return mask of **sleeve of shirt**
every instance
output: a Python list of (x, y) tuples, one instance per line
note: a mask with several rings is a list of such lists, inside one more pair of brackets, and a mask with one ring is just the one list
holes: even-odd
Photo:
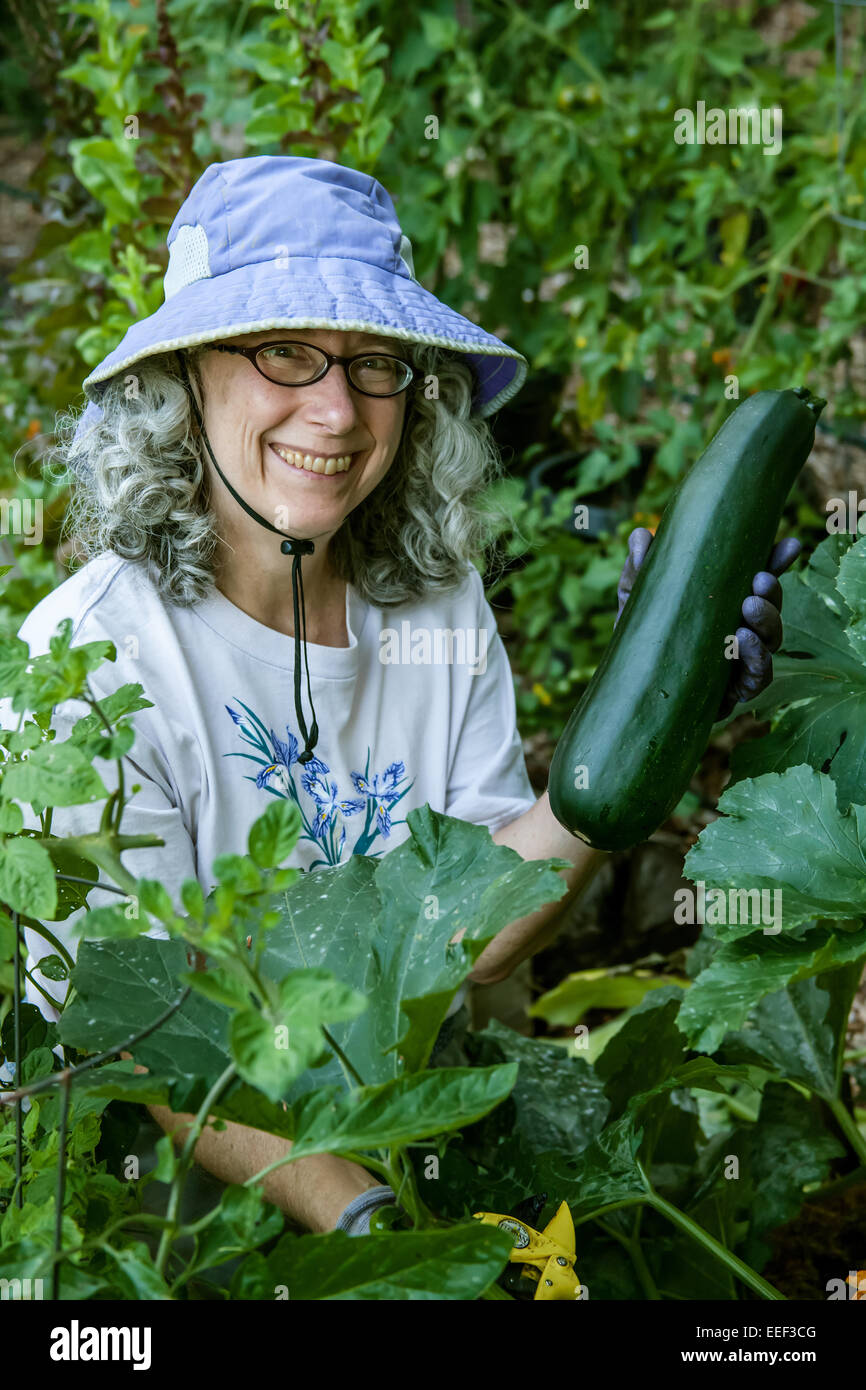
[(464, 610), (470, 622), (474, 621), (478, 639), (476, 663), (454, 668), (459, 687), (455, 695), (455, 720), (450, 737), (448, 782), (445, 813), (495, 830), (524, 814), (539, 800), (529, 781), (516, 720), (516, 705), (512, 673), (492, 609), (486, 599), (480, 573), (473, 566), (469, 582), (470, 601)]
[[(165, 845), (123, 851), (123, 866), (136, 877), (157, 879), (165, 885), (178, 911), (183, 911), (178, 890), (185, 878), (196, 878), (194, 847), (178, 807), (173, 803), (169, 774), (156, 737), (149, 731), (147, 716), (154, 711), (144, 710), (132, 716), (136, 737), (132, 749), (123, 760), (125, 792), (128, 799), (121, 821), (122, 834), (159, 836)], [(37, 1006), (47, 1020), (55, 1022), (60, 1014), (50, 1001), (62, 1005), (68, 989), (68, 981), (51, 981), (37, 969), (42, 958), (56, 953), (56, 948), (31, 928), (24, 928), (28, 954), (27, 967), (45, 994), (28, 978), (25, 985), (27, 1001)], [(59, 837), (97, 832), (106, 799), (53, 810), (51, 832)], [(136, 677), (118, 670), (119, 663), (105, 663), (88, 677), (97, 699)], [(76, 720), (91, 712), (81, 700), (71, 700), (55, 707), (52, 722), (59, 742), (67, 739)], [(75, 960), (80, 939), (74, 932), (74, 927), (89, 911), (82, 907), (63, 920), (45, 922)], [(95, 758), (93, 765), (110, 793), (117, 785), (117, 762)], [(124, 901), (122, 894), (95, 888), (87, 897), (91, 909)], [(0, 727), (16, 729), (20, 716), (11, 710), (11, 700), (0, 700)], [(38, 829), (39, 822), (29, 805), (21, 805), (25, 826)], [(142, 933), (158, 938), (167, 938), (167, 931), (159, 924), (148, 929), (144, 918)], [(74, 636), (74, 646), (93, 639), (91, 633)], [(38, 640), (30, 640), (31, 654), (36, 655), (43, 648)], [(28, 641), (26, 622), (19, 635)], [(141, 789), (130, 796), (132, 786), (137, 784)]]

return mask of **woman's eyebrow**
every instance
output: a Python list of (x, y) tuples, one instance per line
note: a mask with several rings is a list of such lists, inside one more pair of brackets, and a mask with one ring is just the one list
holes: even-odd
[(378, 352), (397, 353), (401, 350), (405, 351), (406, 345), (397, 340), (390, 340), (384, 338), (374, 340), (373, 345), (363, 345), (356, 348), (356, 352)]

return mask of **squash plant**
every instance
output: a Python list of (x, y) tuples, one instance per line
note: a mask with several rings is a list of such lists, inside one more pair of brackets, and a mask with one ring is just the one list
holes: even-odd
[[(804, 1201), (866, 1177), (866, 1143), (852, 1099), (844, 1046), (846, 1020), (866, 959), (866, 799), (844, 794), (843, 763), (825, 772), (803, 760), (781, 768), (779, 730), (825, 709), (821, 652), (787, 657), (804, 675), (782, 687), (790, 707), (761, 747), (775, 768), (731, 785), (687, 861), (689, 875), (713, 887), (781, 889), (783, 930), (776, 936), (744, 925), (705, 925), (690, 960), (688, 987), (664, 984), (631, 1011), (591, 1064), (568, 1039), (523, 1037), (497, 1023), (467, 1039), (468, 1066), (429, 1066), (431, 1050), (452, 998), (486, 944), (506, 923), (563, 894), (557, 860), (525, 862), (482, 829), (424, 808), (409, 813), (410, 838), (380, 860), (358, 856), (324, 874), (281, 868), (300, 831), (292, 808), (276, 801), (250, 829), (247, 854), (218, 858), (211, 893), (188, 881), (179, 915), (162, 884), (132, 878), (123, 867), (122, 791), (108, 797), (98, 833), (64, 839), (51, 835), (50, 806), (93, 796), (94, 756), (126, 756), (141, 689), (124, 686), (58, 744), (49, 726), (52, 706), (73, 695), (88, 700), (87, 673), (113, 654), (108, 643), (74, 648), (61, 627), (47, 656), (31, 659), (24, 643), (12, 642), (0, 676), (20, 720), (2, 733), (0, 888), (4, 952), (14, 960), (22, 921), (46, 934), (85, 899), (96, 879), (115, 882), (125, 902), (85, 912), (70, 995), (56, 1027), (26, 1004), (6, 1015), (0, 1037), (6, 1061), (19, 1058), (0, 1107), (0, 1276), (54, 1279), (59, 1298), (460, 1299), (509, 1296), (498, 1283), (511, 1248), (506, 1233), (472, 1220), (476, 1211), (506, 1212), (532, 1197), (548, 1214), (566, 1200), (577, 1228), (577, 1268), (585, 1297), (610, 1299), (781, 1298), (764, 1274), (771, 1232), (795, 1217)], [(401, 1205), (367, 1237), (299, 1234), (260, 1194), (261, 1175), (223, 1189), (212, 1209), (190, 1223), (180, 1218), (180, 1197), (198, 1133), (230, 1119), (291, 1139), (289, 1160), (329, 1152), (357, 1160), (394, 1187)], [(865, 680), (866, 538), (850, 546), (836, 538), (821, 546), (806, 571), (782, 579), (787, 594), (802, 585), (819, 593), (840, 627), (827, 641), (846, 645), (846, 680)], [(180, 1154), (163, 1138), (154, 1172), (128, 1181), (122, 1169), (141, 1106), (157, 1104), (196, 1114), (195, 1125)], [(161, 1212), (142, 1212), (141, 1193), (152, 1182), (166, 1190)], [(228, 1289), (213, 1282), (213, 1269), (236, 1260)], [(61, 979), (70, 964), (59, 950), (49, 968)], [(167, 929), (167, 940), (141, 935), (147, 922)], [(31, 807), (36, 826), (25, 829), (21, 805)]]

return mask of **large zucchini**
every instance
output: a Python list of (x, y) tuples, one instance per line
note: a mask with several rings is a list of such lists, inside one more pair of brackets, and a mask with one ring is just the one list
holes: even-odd
[(751, 590), (753, 575), (767, 564), (786, 497), (813, 444), (816, 420), (825, 403), (803, 389), (764, 391), (749, 397), (731, 414), (672, 494), (603, 658), (560, 738), (551, 765), (548, 794), (554, 815), (565, 828), (603, 851), (627, 848), (646, 839), (677, 805), (705, 748), (732, 669), (725, 653), (726, 640), (742, 624), (741, 605)]

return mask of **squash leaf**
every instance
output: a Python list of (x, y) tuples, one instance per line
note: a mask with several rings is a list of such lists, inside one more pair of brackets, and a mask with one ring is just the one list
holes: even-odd
[(844, 810), (851, 801), (861, 799), (866, 785), (866, 537), (853, 544), (854, 536), (831, 535), (817, 547), (805, 571), (782, 575), (784, 644), (774, 658), (774, 679), (765, 692), (747, 706), (761, 719), (771, 717), (775, 725), (767, 736), (739, 744), (732, 757), (733, 782), (768, 771), (780, 771), (802, 762), (829, 774), (837, 784), (840, 807)]

